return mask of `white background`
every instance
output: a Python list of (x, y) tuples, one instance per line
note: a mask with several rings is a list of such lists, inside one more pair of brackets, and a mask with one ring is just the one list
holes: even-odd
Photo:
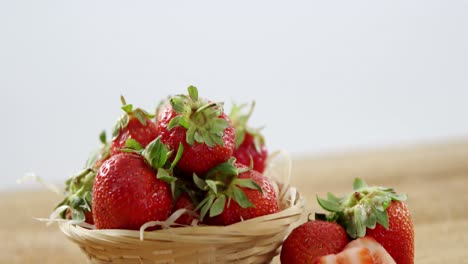
[(0, 1), (0, 107), (1, 113), (0, 190), (27, 188), (35, 185), (16, 186), (15, 180), (31, 170), (51, 182), (58, 183), (81, 168), (89, 152), (98, 145), (97, 136), (102, 129), (110, 130), (121, 111), (118, 95), (123, 94), (134, 104), (152, 109), (159, 100), (170, 94), (183, 93), (189, 84), (197, 85), (201, 94), (211, 99), (232, 102), (257, 101), (257, 108), (252, 121), (257, 126), (265, 125), (264, 133), (270, 149), (285, 149), (297, 156), (355, 149), (468, 137), (468, 1), (157, 1)]

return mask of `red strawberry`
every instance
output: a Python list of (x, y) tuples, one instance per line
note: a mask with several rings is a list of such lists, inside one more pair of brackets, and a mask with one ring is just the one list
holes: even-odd
[(208, 218), (203, 222), (211, 225), (228, 225), (249, 219), (278, 212), (279, 209), (275, 192), (269, 180), (260, 173), (256, 171), (239, 164), (235, 164), (235, 159), (233, 158), (219, 165), (208, 172), (204, 181), (194, 175), (194, 181), (200, 189), (207, 191), (205, 199), (200, 202), (196, 209), (201, 209), (201, 220), (209, 211)]
[(388, 230), (378, 223), (374, 229), (367, 228), (366, 234), (374, 238), (383, 246), (398, 264), (410, 264), (414, 263), (414, 229), (409, 210), (405, 203), (398, 201), (393, 201), (386, 210), (389, 218), (389, 223)]
[(156, 124), (151, 120), (152, 116), (145, 111), (139, 108), (133, 110), (133, 105), (125, 103), (125, 98), (121, 97), (122, 105), (123, 103), (122, 109), (126, 112), (119, 120), (114, 128), (113, 133), (113, 139), (112, 144), (110, 150), (110, 155), (114, 155), (121, 152), (121, 148), (122, 149), (126, 147), (126, 143), (128, 139), (133, 139), (140, 144), (143, 148), (152, 141), (156, 138), (158, 133)]
[(178, 197), (176, 201), (173, 209), (172, 213), (180, 209), (186, 209), (190, 212), (185, 213), (179, 217), (176, 221), (176, 223), (184, 225), (191, 225), (194, 220), (198, 220), (198, 216), (195, 212), (195, 206), (192, 200), (188, 194), (184, 193)]
[(175, 96), (170, 99), (170, 104), (158, 113), (157, 126), (161, 137), (161, 141), (169, 147), (169, 149), (175, 150), (182, 143), (184, 148), (184, 152), (178, 164), (178, 168), (187, 175), (191, 177), (193, 172), (200, 176), (204, 175), (207, 171), (230, 158), (234, 150), (235, 130), (230, 121), (223, 111), (222, 105), (218, 103), (213, 103), (198, 97), (198, 90), (191, 85), (188, 89), (189, 96), (185, 95), (181, 95)]
[(308, 222), (294, 229), (283, 244), (280, 258), (282, 263), (295, 264), (301, 264), (310, 263), (319, 257), (331, 254), (336, 254), (341, 251), (345, 247), (349, 240), (345, 230), (341, 226), (336, 223), (317, 220)]
[(355, 248), (351, 248), (343, 251), (337, 254), (332, 254), (320, 257), (319, 257), (312, 262), (312, 264), (384, 264), (381, 262), (375, 262), (369, 249), (365, 247), (357, 247)]
[(167, 183), (157, 178), (157, 173), (147, 164), (142, 156), (132, 153), (121, 153), (113, 156), (104, 162), (99, 171), (95, 179), (93, 190), (93, 206), (94, 220), (95, 224), (98, 229), (139, 229), (141, 225), (149, 221), (165, 220), (170, 215), (172, 204), (172, 197), (170, 189)]
[(254, 129), (248, 126), (247, 123), (253, 111), (256, 102), (253, 102), (248, 113), (244, 114), (240, 113), (245, 105), (238, 106), (233, 104), (229, 117), (231, 120), (235, 129), (236, 133), (235, 141), (236, 145), (233, 155), (237, 160), (237, 162), (250, 167), (250, 163), (253, 162), (253, 169), (262, 172), (264, 171), (268, 154), (265, 144), (263, 135), (260, 133), (260, 129)]
[(354, 180), (354, 191), (342, 198), (338, 198), (329, 193), (328, 200), (317, 198), (320, 205), (326, 210), (332, 212), (327, 216), (327, 220), (336, 221), (344, 226), (347, 231), (348, 235), (352, 238), (362, 237), (367, 235), (376, 239), (389, 253), (398, 264), (414, 264), (414, 229), (412, 219), (408, 208), (403, 201), (406, 200), (406, 195), (397, 195), (392, 188), (382, 187), (370, 187), (361, 179)]

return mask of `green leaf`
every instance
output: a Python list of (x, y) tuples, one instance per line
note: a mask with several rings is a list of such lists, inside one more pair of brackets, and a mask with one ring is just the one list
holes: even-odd
[(182, 115), (179, 115), (171, 119), (167, 127), (168, 130), (170, 130), (174, 128), (175, 127), (180, 125), (180, 120), (182, 119)]
[(127, 105), (123, 105), (121, 108), (122, 110), (129, 114), (132, 113), (133, 109), (133, 105), (131, 104), (126, 104)]
[(211, 123), (211, 127), (210, 132), (213, 133), (222, 132), (227, 128), (229, 127), (229, 122), (226, 120), (222, 118), (215, 118)]
[(356, 178), (354, 181), (353, 186), (353, 190), (355, 190), (356, 191), (361, 189), (367, 187), (367, 186), (366, 182), (362, 179), (360, 178)]
[(226, 202), (226, 196), (224, 195), (220, 195), (213, 203), (210, 210), (209, 216), (212, 217), (219, 215), (223, 212)]
[(208, 199), (207, 201), (201, 209), (201, 213), (200, 216), (202, 220), (203, 220), (203, 219), (206, 214), (210, 209), (212, 205), (215, 198), (215, 196), (214, 195), (210, 195), (207, 197)]
[(333, 201), (322, 199), (317, 196), (317, 200), (320, 206), (324, 209), (330, 212), (339, 212), (343, 210), (343, 209), (340, 204), (335, 201)]
[(132, 138), (130, 138), (126, 140), (125, 145), (127, 148), (135, 150), (142, 150), (143, 148), (139, 142)]
[(151, 166), (156, 169), (158, 168), (162, 168), (164, 166), (168, 159), (168, 152), (169, 152), (166, 146), (161, 142), (160, 137), (158, 137), (147, 145), (145, 149), (143, 150), (142, 155)]
[(251, 201), (247, 198), (246, 194), (239, 188), (235, 186), (233, 188), (232, 186), (233, 195), (233, 199), (237, 202), (240, 207), (245, 208), (249, 208), (254, 207), (254, 206)]
[(375, 208), (373, 208), (373, 212), (376, 218), (377, 223), (378, 223), (384, 227), (384, 228), (388, 230), (389, 226), (389, 224), (388, 213), (385, 211), (381, 211)]
[(92, 204), (92, 188), (91, 191), (86, 192), (84, 196), (83, 196), (85, 201), (86, 201), (87, 204), (89, 209), (87, 210), (90, 211), (91, 211), (90, 205)]
[(190, 121), (186, 116), (182, 116), (179, 121), (179, 125), (186, 129), (188, 129), (190, 126)]
[(235, 159), (229, 159), (228, 161), (224, 162), (209, 170), (206, 176), (206, 178), (213, 179), (226, 180), (226, 179), (234, 177), (238, 175), (238, 170), (236, 166), (234, 164)]
[(222, 134), (216, 134), (218, 135), (213, 134), (212, 137), (212, 138), (215, 143), (215, 145), (224, 146), (224, 143), (222, 138)]
[(207, 196), (199, 203), (198, 204), (195, 208), (194, 211), (198, 211), (199, 210), (208, 202), (209, 198), (209, 196)]
[(133, 114), (143, 126), (146, 126), (147, 122), (146, 121), (146, 116), (145, 112), (144, 112), (140, 109), (136, 109), (133, 113)]
[(198, 91), (196, 87), (194, 86), (189, 86), (188, 88), (188, 92), (190, 97), (194, 102), (198, 101)]
[[(205, 116), (206, 114), (208, 118), (212, 117), (214, 116), (210, 116), (214, 111), (215, 115), (217, 113), (217, 109), (213, 108), (218, 106), (218, 104), (214, 102), (208, 102), (197, 109), (196, 112), (197, 114), (203, 112), (205, 112)], [(210, 111), (204, 111), (208, 109), (210, 109)], [(219, 114), (215, 116), (216, 118)]]
[(193, 174), (193, 181), (197, 187), (201, 190), (205, 191), (206, 190), (206, 186), (207, 186), (206, 182), (200, 178), (194, 173)]
[(120, 133), (121, 130), (127, 127), (127, 126), (129, 122), (129, 118), (127, 114), (123, 114), (119, 119), (113, 129), (113, 131), (112, 133), (113, 139), (117, 138)]
[(263, 195), (263, 191), (262, 189), (254, 180), (250, 179), (241, 179), (237, 178), (236, 180), (235, 178), (235, 184), (241, 187), (243, 187), (260, 191)]
[(327, 199), (332, 202), (335, 203), (339, 204), (340, 202), (340, 198), (336, 197), (333, 193), (328, 192), (327, 195)]
[(214, 147), (216, 144), (213, 134), (211, 134), (205, 131), (203, 131), (202, 135), (202, 139), (201, 142), (197, 140), (199, 143), (203, 143), (204, 142), (207, 146), (212, 147)]
[(170, 103), (172, 107), (175, 112), (181, 114), (181, 113), (185, 113), (187, 108), (186, 107), (185, 101), (181, 98), (183, 97), (173, 97), (170, 99)]
[(179, 146), (175, 157), (172, 163), (171, 164), (170, 170), (174, 169), (177, 164), (181, 158), (183, 154), (184, 150), (184, 147), (182, 143), (179, 143)]
[(102, 144), (106, 144), (107, 142), (106, 133), (104, 129), (100, 134), (99, 137), (99, 139)]
[(195, 141), (199, 143), (203, 143), (204, 142), (204, 138), (201, 135), (200, 131), (196, 130), (195, 129), (194, 137)]
[(72, 220), (81, 221), (79, 222), (84, 222), (85, 220), (85, 216), (83, 210), (79, 209), (72, 209), (74, 208), (71, 209), (72, 215)]
[(376, 215), (372, 212), (372, 208), (368, 208), (366, 209), (371, 211), (370, 212), (366, 214), (364, 219), (363, 220), (364, 225), (367, 227), (372, 229), (375, 228), (377, 222)]
[(158, 168), (157, 173), (157, 178), (164, 181), (165, 182), (169, 184), (171, 184), (177, 180), (177, 178), (171, 175), (167, 170), (160, 168)]
[(196, 128), (194, 126), (190, 126), (187, 131), (186, 134), (186, 142), (191, 146), (193, 146), (195, 142), (195, 136)]
[(354, 209), (353, 216), (353, 222), (355, 229), (355, 234), (353, 234), (353, 238), (357, 237), (361, 237), (365, 236), (366, 232), (366, 227), (364, 224), (362, 217), (363, 214), (364, 216), (363, 207), (359, 206), (355, 206)]
[(217, 194), (218, 190), (217, 192), (217, 186), (215, 182), (211, 180), (207, 180), (205, 181), (210, 190), (215, 194)]
[(391, 199), (395, 201), (406, 201), (407, 199), (407, 195), (403, 193), (404, 194), (398, 194), (400, 195), (396, 194), (392, 193), (393, 194), (390, 194)]

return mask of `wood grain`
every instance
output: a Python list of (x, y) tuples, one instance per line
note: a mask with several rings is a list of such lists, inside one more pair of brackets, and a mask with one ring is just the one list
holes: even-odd
[[(375, 185), (393, 186), (400, 192), (405, 192), (410, 197), (408, 201), (414, 219), (416, 230), (416, 263), (468, 263), (468, 190), (468, 140), (440, 144), (424, 145), (390, 149), (363, 151), (351, 153), (304, 157), (294, 160), (292, 183), (304, 194), (310, 211), (320, 211), (315, 201), (316, 195), (323, 196), (328, 192), (343, 193), (350, 189), (354, 177), (362, 177), (369, 183)], [(46, 227), (43, 223), (36, 221), (32, 217), (45, 217), (50, 213), (51, 209), (60, 199), (57, 195), (44, 191), (18, 192), (0, 193), (0, 211), (3, 215), (0, 219), (0, 263), (86, 263), (86, 259), (76, 246), (65, 238), (55, 226)], [(274, 263), (280, 262), (275, 258)]]

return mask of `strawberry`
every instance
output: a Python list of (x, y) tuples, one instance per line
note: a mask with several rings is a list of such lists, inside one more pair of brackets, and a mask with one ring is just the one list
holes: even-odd
[(268, 154), (265, 144), (264, 138), (259, 129), (254, 129), (248, 126), (247, 123), (253, 111), (256, 102), (253, 102), (248, 113), (243, 115), (241, 112), (246, 105), (236, 106), (238, 105), (233, 105), (231, 112), (229, 115), (235, 129), (235, 149), (233, 155), (237, 160), (237, 162), (248, 166), (253, 162), (253, 169), (262, 172), (264, 171)]
[(369, 236), (364, 236), (366, 237), (359, 238), (352, 241), (345, 247), (345, 250), (364, 247), (370, 250), (373, 259), (375, 263), (390, 264), (396, 264), (395, 260), (392, 258), (390, 254), (386, 251), (384, 247), (373, 238)]
[(374, 239), (370, 237), (363, 237), (352, 241), (346, 245), (343, 251), (337, 254), (330, 254), (325, 256), (319, 257), (312, 263), (317, 264), (336, 264), (340, 263), (355, 264), (363, 264), (367, 263), (382, 264), (396, 264), (396, 263), (386, 250)]
[(175, 96), (170, 99), (170, 104), (159, 111), (157, 121), (157, 126), (161, 137), (161, 141), (169, 147), (169, 149), (175, 150), (181, 144), (183, 144), (184, 152), (178, 164), (178, 168), (187, 175), (192, 176), (192, 173), (202, 176), (209, 170), (217, 165), (226, 161), (230, 158), (234, 150), (235, 130), (226, 114), (223, 111), (222, 104), (210, 102), (198, 97), (198, 92), (197, 88), (190, 86), (188, 90), (189, 95), (181, 95)]
[(144, 147), (156, 138), (158, 133), (156, 124), (151, 119), (153, 116), (140, 108), (134, 109), (132, 104), (127, 104), (124, 98), (120, 97), (123, 105), (122, 109), (125, 113), (118, 121), (115, 126), (113, 132), (113, 139), (110, 151), (110, 155), (114, 155), (121, 152), (121, 149), (124, 148), (128, 139), (134, 139), (143, 147)]
[(280, 259), (282, 263), (295, 264), (301, 264), (310, 263), (320, 257), (330, 254), (335, 254), (341, 251), (349, 241), (346, 231), (339, 225), (337, 223), (317, 220), (313, 221), (310, 221), (295, 228), (284, 242), (282, 247)]
[(177, 178), (172, 176), (172, 172), (183, 151), (184, 147), (180, 146), (172, 163), (169, 163), (169, 159), (172, 154), (158, 137), (148, 144), (146, 148), (142, 149), (140, 144), (133, 139), (128, 139), (121, 153), (112, 156), (104, 162), (96, 176), (93, 188), (93, 210), (95, 226), (99, 229), (139, 229), (142, 224), (151, 221), (165, 221), (171, 212), (173, 199)]
[(226, 162), (219, 165), (208, 172), (204, 181), (195, 174), (194, 179), (195, 184), (201, 189), (206, 191), (206, 196), (197, 206), (196, 210), (200, 209), (202, 221), (207, 213), (209, 217), (204, 222), (210, 225), (228, 225), (249, 219), (278, 212), (279, 208), (277, 203), (276, 194), (269, 180), (260, 173), (235, 162), (235, 158), (231, 158)]
[(149, 221), (163, 221), (170, 215), (172, 204), (172, 197), (169, 186), (163, 181), (157, 178), (156, 172), (147, 164), (142, 156), (132, 153), (120, 153), (109, 158), (101, 167), (96, 177), (93, 189), (94, 195), (93, 200), (94, 220), (97, 229), (139, 229), (141, 225)]
[(198, 216), (195, 212), (195, 206), (192, 200), (188, 194), (184, 193), (178, 197), (175, 203), (172, 213), (180, 209), (186, 209), (190, 212), (188, 212), (180, 216), (176, 221), (176, 223), (184, 225), (191, 225), (194, 220), (198, 220)]
[(387, 250), (397, 263), (406, 264), (410, 264), (414, 263), (414, 229), (409, 210), (406, 204), (400, 201), (393, 201), (386, 210), (389, 217), (389, 224), (388, 229), (379, 224), (373, 229), (367, 228), (366, 234), (374, 238)]
[(343, 251), (337, 254), (330, 254), (325, 256), (319, 257), (312, 262), (312, 264), (375, 264), (379, 263), (380, 264), (384, 264), (381, 262), (375, 262), (369, 249), (365, 247), (358, 247), (356, 248), (351, 248)]
[(354, 191), (342, 198), (338, 198), (329, 192), (328, 199), (322, 199), (317, 197), (320, 206), (331, 213), (327, 216), (327, 220), (332, 221), (336, 221), (344, 226), (348, 234), (351, 238), (355, 238), (362, 237), (367, 235), (372, 237), (384, 247), (397, 263), (402, 264), (414, 264), (414, 228), (411, 216), (408, 208), (403, 201), (407, 198), (404, 194), (398, 196), (392, 188), (382, 187), (370, 187), (361, 179), (355, 179), (354, 184)]

